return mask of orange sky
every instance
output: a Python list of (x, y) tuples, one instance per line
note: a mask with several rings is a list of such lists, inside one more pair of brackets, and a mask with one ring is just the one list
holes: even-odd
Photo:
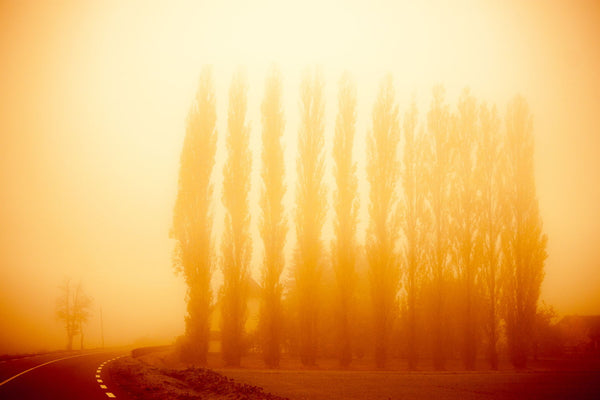
[(502, 112), (509, 98), (520, 91), (529, 101), (535, 119), (537, 184), (541, 210), (550, 244), (542, 298), (562, 313), (600, 314), (600, 131), (597, 124), (600, 104), (600, 7), (593, 1), (530, 1), (455, 2), (427, 1), (418, 6), (397, 1), (330, 1), (286, 2), (262, 0), (249, 5), (242, 0), (180, 3), (112, 1), (81, 4), (77, 1), (0, 3), (0, 227), (0, 352), (61, 347), (64, 332), (54, 317), (54, 303), (62, 277), (80, 278), (95, 301), (96, 312), (88, 327), (90, 346), (99, 344), (98, 307), (103, 309), (107, 344), (148, 337), (166, 339), (182, 333), (185, 288), (181, 278), (174, 276), (170, 262), (172, 244), (168, 238), (185, 119), (203, 63), (212, 63), (216, 72), (219, 130), (225, 132), (226, 96), (232, 72), (238, 64), (246, 65), (249, 79), (249, 118), (255, 143), (260, 132), (259, 108), (266, 68), (272, 61), (278, 62), (285, 77), (286, 153), (292, 181), (297, 120), (299, 75), (305, 65), (321, 63), (327, 79), (327, 131), (331, 135), (336, 107), (336, 83), (344, 67), (354, 74), (358, 87), (358, 141), (363, 141), (378, 81), (385, 72), (393, 71), (402, 114), (414, 93), (424, 113), (434, 84), (443, 82), (452, 105), (463, 87), (468, 85), (478, 98), (497, 103)]

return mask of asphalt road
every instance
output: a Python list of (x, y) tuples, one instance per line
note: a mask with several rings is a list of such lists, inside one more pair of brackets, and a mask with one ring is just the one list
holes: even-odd
[(112, 360), (128, 354), (126, 350), (113, 351), (95, 351), (84, 353), (56, 353), (0, 362), (0, 399), (16, 399), (20, 400), (33, 399), (79, 400), (84, 399), (92, 400), (97, 399), (105, 400), (111, 398), (127, 399), (126, 395), (112, 382), (110, 369)]

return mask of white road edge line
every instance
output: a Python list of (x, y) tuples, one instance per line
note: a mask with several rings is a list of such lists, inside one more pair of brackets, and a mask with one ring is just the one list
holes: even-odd
[(89, 353), (87, 354), (83, 354), (72, 356), (65, 357), (49, 361), (45, 363), (36, 366), (21, 372), (7, 379), (2, 382), (0, 382), (0, 386), (1, 386), (18, 377), (26, 373), (31, 371), (49, 364), (63, 360), (72, 358), (86, 356), (94, 353)]

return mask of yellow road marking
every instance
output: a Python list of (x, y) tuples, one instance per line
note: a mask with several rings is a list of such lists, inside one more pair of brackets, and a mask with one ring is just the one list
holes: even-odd
[(36, 366), (21, 372), (7, 379), (2, 382), (0, 382), (0, 386), (1, 386), (14, 379), (26, 373), (46, 365), (63, 360), (78, 357), (87, 356), (91, 354), (79, 354), (81, 355), (70, 356), (57, 359), (53, 360), (47, 362)]

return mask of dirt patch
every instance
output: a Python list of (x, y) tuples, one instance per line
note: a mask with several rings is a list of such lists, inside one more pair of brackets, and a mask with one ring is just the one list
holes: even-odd
[(267, 393), (261, 387), (237, 382), (210, 369), (195, 367), (190, 367), (183, 369), (173, 369), (154, 366), (149, 364), (142, 360), (127, 357), (115, 361), (111, 368), (111, 377), (132, 399), (167, 400), (181, 400), (204, 399), (212, 400), (223, 399), (259, 400), (287, 400), (287, 398)]

